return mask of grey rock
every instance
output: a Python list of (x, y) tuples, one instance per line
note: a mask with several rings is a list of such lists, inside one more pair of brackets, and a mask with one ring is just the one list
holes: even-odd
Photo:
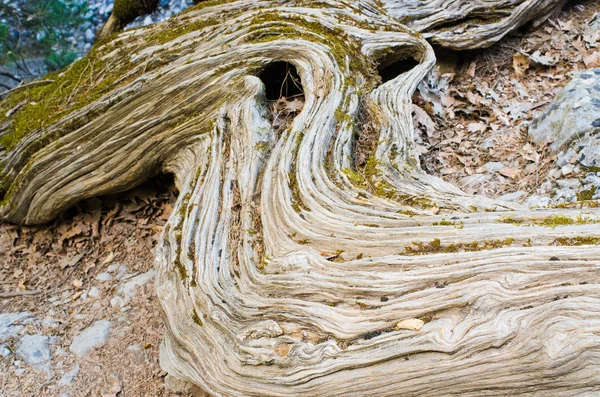
[(541, 195), (547, 194), (551, 192), (552, 188), (552, 182), (550, 181), (546, 181), (540, 185), (539, 192), (537, 192)]
[(46, 328), (56, 328), (59, 326), (59, 322), (56, 320), (52, 318), (44, 318), (46, 319), (42, 320), (42, 326)]
[(565, 188), (561, 189), (555, 189), (554, 192), (554, 200), (558, 202), (572, 202), (577, 200), (576, 194), (576, 190), (569, 188)]
[(549, 198), (549, 197), (533, 195), (534, 196), (530, 196), (526, 201), (525, 204), (530, 207), (544, 207), (549, 205), (552, 204), (552, 199)]
[(10, 349), (5, 345), (1, 345), (3, 346), (0, 346), (0, 356), (5, 357), (3, 358), (9, 357), (12, 353)]
[(556, 164), (559, 166), (557, 167), (562, 167), (568, 164), (570, 164), (574, 163), (577, 159), (577, 153), (571, 148), (570, 148), (565, 152), (563, 152), (559, 153)]
[(28, 312), (23, 312), (19, 313), (10, 313), (0, 314), (0, 340), (5, 338), (12, 337), (16, 337), (19, 333), (25, 327), (21, 324), (27, 323), (27, 320), (32, 320), (33, 318), (32, 314)]
[(108, 273), (104, 272), (99, 274), (94, 278), (99, 281), (103, 281), (103, 282), (112, 280), (112, 275)]
[(577, 188), (582, 184), (576, 179), (562, 179), (556, 181), (557, 185), (562, 188)]
[(19, 368), (15, 370), (15, 375), (18, 376), (22, 376), (25, 372), (26, 370), (23, 368)]
[(588, 134), (595, 128), (600, 127), (600, 68), (586, 70), (573, 78), (557, 96), (545, 111), (529, 125), (529, 134), (532, 140), (539, 144), (551, 144), (552, 150), (557, 151), (577, 137), (582, 137)]
[(134, 295), (137, 288), (144, 285), (154, 278), (156, 272), (153, 269), (145, 273), (140, 274), (132, 278), (119, 288), (118, 293), (124, 297), (126, 301), (129, 301)]
[(95, 35), (92, 29), (88, 28), (85, 32), (85, 38), (87, 42), (93, 42), (95, 38)]
[(92, 298), (98, 298), (100, 295), (99, 289), (98, 288), (94, 286), (93, 288), (92, 286), (88, 292), (88, 296)]
[(578, 160), (580, 164), (586, 167), (600, 167), (600, 142), (596, 142), (599, 144), (588, 144), (580, 151), (579, 155)]
[(503, 169), (506, 166), (501, 162), (489, 162), (484, 165), (484, 166), (488, 172), (493, 172), (491, 173), (497, 172)]
[(75, 366), (70, 370), (64, 373), (60, 380), (59, 379), (58, 384), (62, 386), (66, 386), (70, 385), (78, 374), (80, 370), (80, 368), (79, 364), (75, 364)]
[(112, 298), (110, 302), (112, 308), (113, 307), (122, 307), (126, 305), (125, 299), (120, 296), (116, 296)]
[(107, 267), (106, 271), (111, 273), (117, 271), (121, 265), (117, 263), (113, 263)]
[(104, 346), (107, 342), (110, 335), (110, 331), (112, 327), (112, 323), (107, 320), (99, 320), (86, 329), (73, 340), (70, 347), (70, 351), (78, 356), (82, 357), (88, 354), (90, 350)]
[(33, 368), (36, 373), (45, 373), (49, 380), (53, 375), (50, 350), (49, 345), (49, 338), (46, 336), (37, 334), (33, 335), (24, 335), (17, 344), (16, 353), (29, 365)]
[(120, 280), (126, 277), (127, 275), (128, 270), (127, 266), (123, 265), (121, 265), (120, 267), (119, 265), (118, 273), (115, 277), (115, 278)]
[(548, 175), (550, 179), (556, 179), (562, 176), (562, 173), (560, 169), (552, 169), (549, 173), (549, 175)]
[(562, 167), (561, 166), (561, 171), (562, 175), (567, 176), (565, 175), (570, 175), (574, 170), (574, 166), (570, 164), (568, 164)]

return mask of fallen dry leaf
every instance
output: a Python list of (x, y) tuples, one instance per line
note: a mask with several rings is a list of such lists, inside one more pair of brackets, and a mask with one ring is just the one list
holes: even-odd
[(512, 179), (516, 178), (517, 174), (517, 170), (515, 168), (509, 167), (505, 167), (499, 171), (500, 174), (507, 177)]
[(525, 75), (525, 71), (529, 69), (531, 61), (529, 57), (521, 52), (518, 52), (513, 55), (513, 69), (514, 69), (517, 76), (523, 76)]
[(585, 64), (586, 68), (593, 68), (600, 67), (600, 52), (596, 50), (591, 50), (583, 53), (583, 61)]
[(475, 62), (471, 62), (467, 70), (467, 75), (470, 77), (475, 77), (477, 63)]

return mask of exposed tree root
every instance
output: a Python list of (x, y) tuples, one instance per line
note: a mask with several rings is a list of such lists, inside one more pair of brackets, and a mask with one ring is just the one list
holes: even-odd
[[(600, 387), (597, 366), (600, 355), (600, 293), (598, 209), (564, 209), (528, 210), (517, 205), (465, 194), (452, 185), (421, 171), (414, 147), (410, 97), (436, 59), (427, 38), (454, 48), (486, 46), (516, 27), (551, 14), (562, 2), (530, 0), (499, 9), (491, 2), (457, 1), (445, 9), (440, 1), (357, 1), (293, 2), (240, 0), (205, 2), (163, 25), (126, 32), (95, 50), (88, 68), (106, 68), (108, 75), (96, 77), (89, 69), (56, 77), (56, 82), (44, 87), (46, 95), (65, 95), (75, 104), (51, 122), (32, 130), (18, 123), (42, 110), (27, 102), (0, 127), (3, 198), (0, 217), (10, 222), (35, 223), (47, 221), (71, 204), (86, 197), (123, 190), (160, 171), (175, 173), (180, 196), (157, 252), (158, 291), (168, 332), (161, 352), (162, 365), (171, 375), (199, 386), (212, 394), (230, 396), (335, 396), (546, 395), (582, 395)], [(261, 73), (275, 63), (284, 61), (296, 67), (305, 101), (302, 110), (277, 132)], [(409, 68), (395, 67), (399, 74), (379, 76), (377, 65), (409, 58), (418, 61)], [(10, 96), (1, 109), (12, 109), (28, 98)], [(357, 166), (353, 150), (357, 147), (366, 153)], [(356, 143), (356, 131), (367, 131), (368, 139)], [(77, 97), (91, 92), (97, 96), (89, 103)], [(503, 222), (511, 214), (523, 223)], [(123, 70), (123, 76), (110, 77), (113, 70)]]

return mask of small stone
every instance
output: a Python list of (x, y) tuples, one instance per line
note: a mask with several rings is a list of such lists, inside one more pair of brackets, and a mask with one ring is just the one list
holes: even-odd
[(552, 189), (552, 183), (549, 181), (543, 182), (539, 189), (539, 194), (542, 195), (546, 195), (550, 193)]
[(4, 358), (8, 357), (12, 354), (11, 350), (6, 347), (6, 345), (2, 345), (1, 347), (0, 345), (0, 356), (4, 357)]
[(126, 303), (124, 299), (120, 296), (116, 296), (112, 298), (110, 302), (112, 308), (113, 307), (123, 307)]
[(528, 207), (545, 207), (551, 204), (552, 200), (548, 197), (533, 195), (528, 198), (525, 203)]
[(484, 166), (487, 171), (491, 173), (493, 173), (498, 172), (504, 168), (505, 168), (505, 165), (501, 162), (489, 162), (484, 165)]
[(0, 340), (9, 337), (16, 337), (18, 334), (24, 327), (22, 324), (28, 319), (32, 319), (33, 317), (31, 313), (27, 312), (23, 312), (19, 313), (10, 313), (0, 314)]
[(548, 175), (550, 179), (556, 179), (562, 176), (562, 173), (560, 169), (552, 169), (549, 173)]
[(577, 153), (571, 148), (565, 152), (562, 152), (558, 155), (556, 164), (560, 167), (562, 167), (568, 164), (573, 164), (577, 159)]
[(152, 24), (153, 22), (150, 16), (146, 16), (143, 21), (142, 23), (144, 27), (145, 26)]
[(70, 385), (78, 374), (80, 370), (80, 368), (79, 364), (75, 364), (75, 366), (70, 370), (64, 373), (58, 383), (62, 386), (66, 386)]
[(580, 182), (576, 179), (562, 179), (556, 181), (557, 185), (562, 188), (576, 188), (580, 186)]
[(86, 329), (74, 339), (70, 347), (70, 351), (78, 356), (82, 357), (88, 354), (90, 350), (104, 346), (108, 340), (112, 326), (111, 322), (107, 320), (99, 320)]
[(600, 82), (600, 73), (596, 74), (597, 69), (590, 69), (574, 77), (555, 97), (553, 101), (544, 112), (534, 119), (529, 125), (529, 135), (534, 142), (544, 145), (550, 143), (552, 151), (559, 151), (575, 138), (579, 139), (587, 136), (593, 131), (595, 121), (600, 119), (600, 109), (597, 104), (600, 99), (600, 90), (590, 89)]
[(155, 270), (151, 270), (147, 272), (136, 276), (132, 278), (126, 283), (119, 288), (119, 294), (123, 295), (127, 303), (134, 295), (137, 288), (144, 285), (154, 278), (155, 274)]
[(93, 288), (92, 286), (88, 292), (88, 296), (92, 298), (98, 298), (100, 295), (99, 289), (95, 286)]
[(586, 167), (596, 167), (600, 166), (600, 145), (587, 145), (580, 151), (578, 160), (580, 164)]
[(418, 319), (408, 319), (400, 321), (396, 326), (395, 329), (398, 330), (409, 330), (418, 331), (423, 327), (424, 323), (422, 320)]
[(36, 373), (45, 373), (47, 378), (50, 379), (53, 375), (50, 350), (49, 345), (49, 338), (46, 336), (37, 334), (33, 335), (24, 335), (17, 344), (16, 352), (25, 362), (33, 368)]
[(569, 164), (562, 167), (561, 166), (561, 171), (562, 175), (566, 176), (567, 175), (571, 174), (573, 172), (574, 166)]
[(44, 318), (46, 319), (42, 320), (42, 325), (47, 328), (56, 328), (59, 326), (59, 322), (52, 318)]
[(24, 374), (25, 373), (25, 369), (23, 368), (19, 368), (15, 370), (15, 374), (16, 376), (20, 376)]
[(109, 281), (112, 279), (112, 275), (108, 273), (104, 272), (99, 274), (95, 277), (96, 280), (106, 282), (104, 281)]
[(115, 278), (120, 280), (127, 276), (128, 269), (127, 266), (123, 265), (121, 265), (118, 270), (118, 273)]
[(87, 29), (85, 32), (85, 38), (87, 42), (93, 42), (95, 38), (95, 35), (92, 29)]
[(111, 273), (117, 270), (122, 265), (118, 264), (112, 264), (108, 266), (106, 270), (108, 271), (106, 272), (111, 272)]

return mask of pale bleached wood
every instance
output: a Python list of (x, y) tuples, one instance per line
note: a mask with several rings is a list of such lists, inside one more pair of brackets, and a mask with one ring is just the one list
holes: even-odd
[[(161, 349), (161, 366), (173, 376), (192, 383), (217, 396), (488, 396), (529, 395), (592, 396), (600, 386), (600, 246), (564, 246), (569, 242), (596, 242), (599, 236), (597, 209), (528, 209), (512, 203), (467, 195), (452, 185), (421, 171), (414, 149), (410, 96), (436, 60), (427, 38), (455, 47), (475, 47), (492, 42), (521, 24), (549, 14), (562, 2), (513, 1), (502, 24), (487, 24), (449, 38), (450, 32), (435, 32), (431, 20), (452, 20), (451, 14), (475, 5), (492, 8), (501, 2), (386, 1), (382, 5), (368, 1), (281, 2), (245, 0), (193, 9), (165, 25), (122, 33), (116, 40), (134, 49), (131, 70), (146, 70), (152, 59), (170, 59), (164, 66), (141, 73), (134, 81), (121, 85), (98, 101), (68, 116), (72, 118), (100, 109), (100, 115), (36, 152), (25, 167), (19, 161), (28, 145), (59, 128), (60, 124), (30, 134), (12, 150), (1, 152), (0, 161), (15, 187), (0, 209), (2, 219), (20, 223), (43, 223), (77, 200), (108, 192), (123, 190), (159, 171), (174, 172), (180, 194), (157, 251), (157, 289), (166, 324), (166, 336)], [(304, 109), (280, 138), (271, 126), (262, 82), (255, 76), (263, 66), (275, 60), (286, 60), (298, 68), (306, 95)], [(381, 181), (394, 198), (379, 197), (354, 186), (343, 171), (351, 166), (354, 126), (364, 122), (335, 114), (356, 115), (361, 94), (380, 134), (375, 152)], [(375, 85), (372, 64), (390, 54), (415, 56), (420, 65), (384, 84)], [(404, 247), (437, 242), (449, 249), (449, 244), (494, 244), (478, 251), (407, 255)], [(202, 27), (162, 44), (147, 43), (144, 38), (162, 29), (171, 29), (215, 17), (220, 23)], [(555, 227), (542, 226), (549, 216), (571, 217), (573, 224)], [(424, 35), (398, 24), (403, 5), (413, 14), (409, 23)], [(508, 215), (524, 220), (522, 225), (500, 222)], [(113, 50), (110, 44), (105, 49), (108, 58)], [(454, 224), (433, 226), (444, 220)]]

